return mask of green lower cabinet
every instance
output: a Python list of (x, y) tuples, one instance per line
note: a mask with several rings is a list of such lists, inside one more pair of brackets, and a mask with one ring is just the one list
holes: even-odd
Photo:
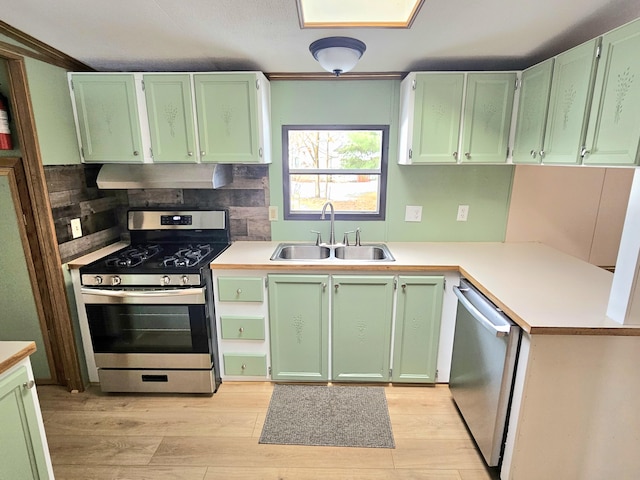
[(444, 277), (440, 276), (400, 276), (396, 312), (392, 382), (419, 383), (434, 383), (436, 379), (436, 366), (442, 309)]
[(0, 381), (0, 446), (0, 479), (48, 479), (43, 440), (40, 434), (32, 390), (25, 387), (29, 380), (26, 368), (22, 367)]
[(394, 276), (365, 276), (335, 275), (333, 279), (332, 314), (332, 380), (340, 381), (389, 382), (389, 377), (391, 327), (393, 310)]
[(328, 367), (329, 283), (329, 275), (268, 275), (270, 336), (271, 340), (271, 379), (276, 380), (329, 381)]

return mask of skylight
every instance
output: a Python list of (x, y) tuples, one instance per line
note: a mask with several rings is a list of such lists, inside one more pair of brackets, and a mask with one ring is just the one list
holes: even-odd
[(410, 28), (412, 23), (424, 0), (297, 0), (301, 28), (360, 27)]

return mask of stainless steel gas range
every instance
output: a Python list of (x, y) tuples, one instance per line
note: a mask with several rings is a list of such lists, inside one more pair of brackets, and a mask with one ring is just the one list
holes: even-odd
[(82, 292), (101, 389), (106, 392), (140, 392), (215, 393), (220, 382), (218, 355), (216, 340), (212, 277), (209, 263), (230, 245), (228, 213), (221, 210), (130, 210), (128, 214), (128, 227), (131, 237), (131, 245), (80, 269)]

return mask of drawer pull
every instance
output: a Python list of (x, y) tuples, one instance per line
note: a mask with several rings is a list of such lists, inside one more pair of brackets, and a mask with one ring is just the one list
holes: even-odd
[(239, 328), (239, 333), (243, 333), (244, 332), (244, 328), (242, 327)]
[(237, 294), (239, 295), (242, 294), (242, 291), (239, 287), (237, 290)]
[(247, 367), (246, 364), (242, 364), (241, 366), (241, 370), (243, 371), (246, 370)]
[(30, 390), (31, 389), (35, 386), (35, 382), (34, 380), (30, 380), (27, 382), (23, 383), (23, 387), (26, 389)]

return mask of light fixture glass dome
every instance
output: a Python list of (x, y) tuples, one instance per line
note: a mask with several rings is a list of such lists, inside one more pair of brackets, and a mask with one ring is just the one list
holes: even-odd
[(309, 48), (314, 57), (326, 71), (331, 72), (338, 76), (353, 69), (366, 49), (366, 45), (359, 40), (347, 37), (328, 37), (316, 41), (311, 44)]

